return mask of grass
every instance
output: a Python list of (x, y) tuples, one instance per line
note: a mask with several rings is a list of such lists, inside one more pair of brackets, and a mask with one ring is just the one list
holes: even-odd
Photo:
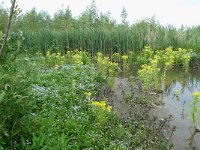
[[(165, 149), (167, 145), (163, 139), (158, 139), (154, 137), (150, 129), (141, 124), (141, 126), (137, 119), (137, 128), (133, 128), (124, 124), (122, 120), (118, 118), (111, 108), (106, 102), (98, 102), (105, 106), (101, 107), (96, 106), (95, 99), (96, 95), (100, 92), (101, 87), (105, 82), (105, 77), (94, 68), (92, 64), (85, 65), (69, 62), (58, 65), (54, 64), (49, 65), (49, 61), (45, 61), (44, 57), (39, 55), (18, 55), (15, 60), (3, 62), (0, 67), (0, 139), (0, 149), (111, 149), (120, 149), (145, 148), (149, 149), (153, 148), (160, 149)], [(102, 109), (106, 107), (110, 109)]]
[[(109, 30), (100, 26), (101, 27), (76, 28), (74, 28), (62, 31), (57, 30), (43, 29), (37, 32), (29, 30), (21, 32), (13, 32), (10, 36), (10, 48), (16, 49), (20, 49), (32, 51), (37, 52), (35, 51), (42, 50), (44, 51), (50, 48), (55, 52), (58, 51), (62, 52), (63, 51), (79, 49), (87, 51), (93, 54), (99, 51), (105, 54), (112, 54), (116, 52), (125, 54), (129, 52), (137, 53), (142, 51), (145, 47), (147, 45), (157, 50), (164, 49), (170, 46), (176, 49), (180, 47), (183, 48), (188, 49), (190, 48), (199, 53), (199, 31), (198, 27), (191, 28), (183, 30), (177, 29), (172, 26), (162, 26), (154, 22), (147, 20), (142, 20), (130, 26), (121, 26), (119, 25)], [(20, 46), (18, 45), (20, 42)]]

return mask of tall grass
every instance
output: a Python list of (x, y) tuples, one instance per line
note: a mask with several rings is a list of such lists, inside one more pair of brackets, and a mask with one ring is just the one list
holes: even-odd
[[(73, 29), (62, 31), (42, 30), (38, 32), (26, 31), (22, 33), (25, 39), (22, 43), (21, 49), (28, 50), (44, 50), (51, 49), (54, 51), (63, 51), (67, 50), (80, 49), (88, 51), (95, 54), (98, 50), (105, 54), (106, 53), (108, 54), (116, 52), (122, 53), (131, 52), (129, 51), (139, 52), (147, 45), (155, 49), (164, 49), (169, 46), (171, 46), (175, 49), (179, 47), (186, 48), (191, 48), (195, 50), (200, 49), (200, 27), (184, 29), (177, 29), (172, 26), (162, 26), (158, 24), (147, 21), (141, 21), (131, 26), (119, 25), (112, 29), (113, 30), (108, 30), (104, 28), (98, 27), (90, 27), (83, 29)], [(11, 38), (12, 40), (10, 43), (14, 44), (13, 43), (17, 42), (16, 36), (15, 38)], [(15, 46), (11, 46), (14, 48)]]

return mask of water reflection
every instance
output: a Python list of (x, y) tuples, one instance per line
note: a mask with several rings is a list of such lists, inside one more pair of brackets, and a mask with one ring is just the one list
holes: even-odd
[(174, 145), (174, 149), (200, 149), (200, 133), (195, 131), (193, 127), (192, 123), (190, 119), (190, 113), (189, 106), (192, 100), (192, 93), (198, 91), (200, 91), (200, 71), (195, 71), (185, 72), (181, 70), (177, 70), (179, 71), (172, 71), (167, 73), (167, 76), (165, 84), (165, 91), (163, 96), (163, 100), (165, 104), (160, 110), (159, 107), (156, 111), (160, 117), (163, 117), (167, 115), (173, 115), (174, 120), (173, 118), (172, 125), (176, 125), (176, 130), (172, 138), (172, 142)]
[(167, 94), (171, 94), (174, 90), (180, 90), (180, 91), (182, 95), (185, 91), (189, 91), (191, 93), (195, 91), (200, 91), (200, 71), (196, 71), (184, 72), (183, 70), (179, 70), (177, 71), (171, 71), (167, 73), (167, 77), (165, 81), (165, 90)]

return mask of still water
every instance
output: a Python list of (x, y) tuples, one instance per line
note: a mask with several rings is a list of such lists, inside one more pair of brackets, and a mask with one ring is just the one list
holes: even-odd
[[(200, 133), (196, 133), (194, 136), (194, 131), (194, 130), (190, 117), (190, 105), (192, 101), (192, 93), (195, 92), (200, 91), (200, 71), (195, 71), (187, 72), (187, 73), (183, 71), (175, 71), (171, 72), (168, 72), (166, 81), (165, 86), (165, 92), (162, 94), (161, 99), (163, 101), (164, 105), (160, 107), (153, 109), (153, 112), (157, 117), (162, 118), (172, 115), (173, 119), (171, 123), (171, 126), (175, 126), (176, 130), (173, 135), (171, 139), (171, 141), (174, 145), (173, 149), (177, 150), (194, 149), (200, 150)], [(199, 127), (200, 125), (200, 121), (198, 123)], [(200, 116), (199, 119), (200, 120)]]
[[(166, 138), (170, 137), (170, 140), (173, 145), (173, 150), (200, 150), (200, 132), (195, 133), (194, 128), (192, 122), (190, 118), (190, 105), (192, 101), (192, 93), (195, 92), (200, 91), (200, 71), (194, 71), (186, 72), (182, 70), (174, 71), (168, 72), (166, 76), (164, 92), (159, 94), (153, 93), (153, 103), (156, 103), (158, 100), (158, 105), (161, 101), (162, 105), (152, 108), (148, 114), (150, 118), (155, 116), (158, 120), (162, 120), (164, 118), (169, 118), (169, 116), (172, 116), (172, 121), (170, 121), (170, 131), (166, 130), (165, 134)], [(130, 81), (126, 78), (117, 78), (115, 83), (113, 96), (111, 96), (111, 100), (114, 111), (121, 117), (126, 118), (130, 117), (132, 114), (132, 110), (133, 112), (137, 111), (137, 106), (133, 109), (131, 105), (132, 101), (124, 102), (125, 93), (132, 93), (131, 99), (132, 98), (134, 102), (139, 97), (143, 95), (143, 92), (140, 91), (137, 85), (136, 86), (132, 86)], [(171, 137), (171, 127), (176, 129)], [(199, 114), (199, 121), (200, 119), (200, 112)], [(200, 120), (198, 123), (200, 127)], [(200, 109), (200, 104), (199, 107)]]

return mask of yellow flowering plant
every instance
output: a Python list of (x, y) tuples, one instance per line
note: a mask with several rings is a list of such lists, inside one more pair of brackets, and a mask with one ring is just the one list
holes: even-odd
[(107, 110), (109, 113), (112, 109), (112, 106), (106, 104), (106, 100), (101, 100), (103, 101), (94, 101), (90, 104), (92, 105), (99, 108), (104, 109), (102, 110)]
[(113, 53), (111, 57), (112, 61), (113, 62), (119, 63), (121, 60), (121, 55), (118, 53), (114, 53), (114, 55)]
[(103, 101), (95, 101), (91, 102), (91, 105), (94, 106), (95, 110), (94, 108), (94, 111), (97, 115), (96, 114), (97, 118), (96, 116), (97, 122), (98, 124), (96, 125), (100, 125), (100, 126), (105, 124), (107, 121), (107, 112), (111, 112), (112, 110), (112, 106), (106, 104), (106, 100), (101, 100)]
[[(47, 49), (46, 55), (44, 60), (46, 61), (46, 65), (47, 63), (49, 67), (53, 67), (57, 69), (58, 67), (59, 66), (64, 64), (65, 62), (66, 64), (66, 60), (64, 56), (62, 56), (62, 54), (60, 52), (56, 53), (51, 53), (51, 52), (50, 48), (48, 51)], [(42, 57), (44, 57), (43, 55)]]
[(147, 64), (142, 65), (138, 72), (139, 77), (142, 82), (144, 86), (144, 89), (149, 90), (152, 88), (159, 87), (159, 75), (161, 78), (160, 77), (161, 83), (161, 88), (163, 83), (164, 86), (164, 82), (166, 75), (166, 71), (169, 70), (174, 67), (174, 65), (178, 62), (182, 64), (185, 70), (187, 70), (189, 66), (190, 56), (190, 54), (191, 50), (187, 50), (179, 48), (179, 49), (175, 51), (171, 48), (173, 47), (169, 47), (164, 50), (160, 51), (156, 51), (154, 56), (152, 58), (152, 54), (153, 54), (149, 48), (146, 48), (144, 51), (146, 57), (147, 55), (150, 57), (148, 61), (149, 62), (147, 66)]
[(123, 65), (123, 70), (124, 72), (128, 71), (129, 68), (128, 63), (128, 56), (127, 55), (123, 55), (122, 58), (122, 65), (123, 63), (122, 67)]
[(193, 96), (193, 100), (191, 104), (190, 105), (190, 117), (194, 126), (196, 130), (200, 131), (200, 129), (198, 125), (197, 124), (198, 119), (199, 117), (198, 118), (199, 109), (200, 109), (198, 105), (199, 105), (200, 101), (200, 92), (195, 92), (191, 95)]
[(105, 79), (108, 79), (108, 83), (110, 88), (112, 88), (114, 83), (114, 79), (117, 73), (117, 72), (119, 69), (118, 63), (114, 62), (113, 62), (108, 58), (110, 57), (103, 56), (103, 54), (99, 52), (98, 51), (96, 59), (97, 65), (98, 70)]

